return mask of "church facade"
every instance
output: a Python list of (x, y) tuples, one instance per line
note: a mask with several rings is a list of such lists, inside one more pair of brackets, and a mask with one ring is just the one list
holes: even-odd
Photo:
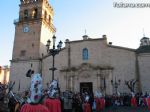
[[(111, 94), (117, 91), (122, 93), (126, 92), (130, 92), (125, 82), (131, 80), (136, 80), (135, 91), (138, 92), (150, 92), (149, 84), (150, 76), (149, 78), (150, 72), (150, 42), (149, 38), (145, 37), (141, 38), (141, 43), (138, 49), (134, 49), (117, 46), (111, 44), (107, 42), (107, 36), (103, 35), (99, 38), (90, 38), (86, 35), (84, 35), (82, 40), (71, 41), (67, 38), (65, 42), (65, 46), (61, 50), (55, 57), (55, 66), (57, 69), (54, 75), (54, 79), (58, 80), (60, 89), (62, 91), (69, 90), (75, 92), (93, 91), (100, 90), (105, 94)], [(14, 91), (22, 92), (23, 91), (29, 89), (30, 83), (30, 78), (25, 75), (29, 70), (33, 70), (36, 73), (41, 73), (43, 80), (43, 85), (45, 89), (47, 85), (52, 79), (52, 71), (48, 70), (52, 67), (53, 56), (47, 54), (46, 44), (47, 40), (51, 37), (55, 31), (55, 27), (53, 25), (53, 16), (54, 14), (53, 9), (48, 2), (48, 0), (21, 0), (20, 4), (19, 19), (15, 23), (15, 38), (14, 43), (13, 54), (11, 62), (10, 73), (10, 81), (15, 81)]]

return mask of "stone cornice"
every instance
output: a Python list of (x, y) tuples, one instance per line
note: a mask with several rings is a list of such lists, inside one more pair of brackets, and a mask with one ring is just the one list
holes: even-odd
[(21, 7), (25, 7), (31, 5), (35, 5), (43, 3), (46, 7), (47, 9), (48, 7), (48, 11), (49, 9), (52, 13), (53, 15), (54, 13), (52, 6), (49, 4), (48, 0), (40, 0), (36, 1), (32, 0), (33, 1), (29, 0), (26, 0), (26, 2), (23, 2), (23, 0), (19, 6)]
[(137, 50), (135, 49), (124, 47), (119, 46), (111, 45), (108, 44), (108, 47), (114, 48), (127, 50), (135, 52)]
[(139, 56), (150, 57), (150, 53), (141, 53), (137, 54), (137, 56)]
[[(85, 40), (80, 40), (70, 41), (64, 42), (67, 44), (68, 43), (72, 44), (73, 43), (77, 43), (87, 41), (106, 41), (107, 43), (107, 38), (93, 38), (95, 39), (91, 38), (89, 38)], [(135, 49), (124, 47), (112, 45), (110, 45), (106, 43), (107, 46), (113, 48), (122, 49), (131, 51), (135, 52), (137, 50)]]
[(93, 38), (95, 39), (91, 38), (89, 38), (85, 40), (80, 40), (70, 41), (67, 43), (75, 43), (87, 41), (92, 41), (103, 40), (107, 40), (104, 38)]
[[(94, 65), (87, 63), (82, 63), (82, 64), (78, 66), (66, 67), (63, 68), (59, 71), (64, 72), (68, 72), (75, 71), (73, 72), (82, 70), (82, 68), (84, 68), (84, 67), (89, 69), (96, 70), (113, 70), (114, 68), (108, 65), (109, 66), (103, 65)], [(86, 70), (87, 69), (85, 69), (85, 70)], [(83, 69), (83, 70), (84, 70), (84, 69)]]
[(9, 61), (14, 62), (20, 62), (23, 61), (21, 62), (32, 61), (41, 61), (42, 59), (43, 58), (38, 58), (36, 59), (13, 59)]

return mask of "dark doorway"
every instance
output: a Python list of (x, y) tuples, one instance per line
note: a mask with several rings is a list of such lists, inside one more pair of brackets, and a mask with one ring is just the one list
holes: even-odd
[(93, 93), (93, 86), (92, 82), (84, 82), (80, 83), (80, 93), (88, 92), (89, 94)]

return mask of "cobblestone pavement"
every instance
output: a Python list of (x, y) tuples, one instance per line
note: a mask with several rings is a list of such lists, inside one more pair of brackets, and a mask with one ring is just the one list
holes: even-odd
[(115, 108), (111, 107), (110, 108), (106, 108), (103, 112), (150, 112), (150, 109), (149, 111), (147, 107), (139, 107), (135, 108), (129, 107), (119, 107)]

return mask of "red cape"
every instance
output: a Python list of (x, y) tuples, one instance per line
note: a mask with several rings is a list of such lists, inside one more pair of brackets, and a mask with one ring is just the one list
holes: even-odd
[(136, 107), (137, 107), (137, 102), (135, 97), (132, 97), (131, 100), (131, 106)]
[(84, 112), (91, 112), (91, 107), (89, 103), (87, 102), (85, 102), (83, 106), (83, 108)]
[(61, 103), (59, 99), (52, 99), (48, 98), (44, 101), (44, 105), (48, 108), (49, 112), (61, 112)]
[(29, 104), (25, 104), (21, 107), (21, 111), (19, 112), (50, 112), (48, 110), (44, 105), (40, 104), (34, 104), (36, 105)]
[(105, 108), (105, 99), (103, 98), (96, 98), (96, 109), (97, 111), (102, 110)]
[(150, 110), (150, 97), (148, 97), (147, 100), (148, 109)]

